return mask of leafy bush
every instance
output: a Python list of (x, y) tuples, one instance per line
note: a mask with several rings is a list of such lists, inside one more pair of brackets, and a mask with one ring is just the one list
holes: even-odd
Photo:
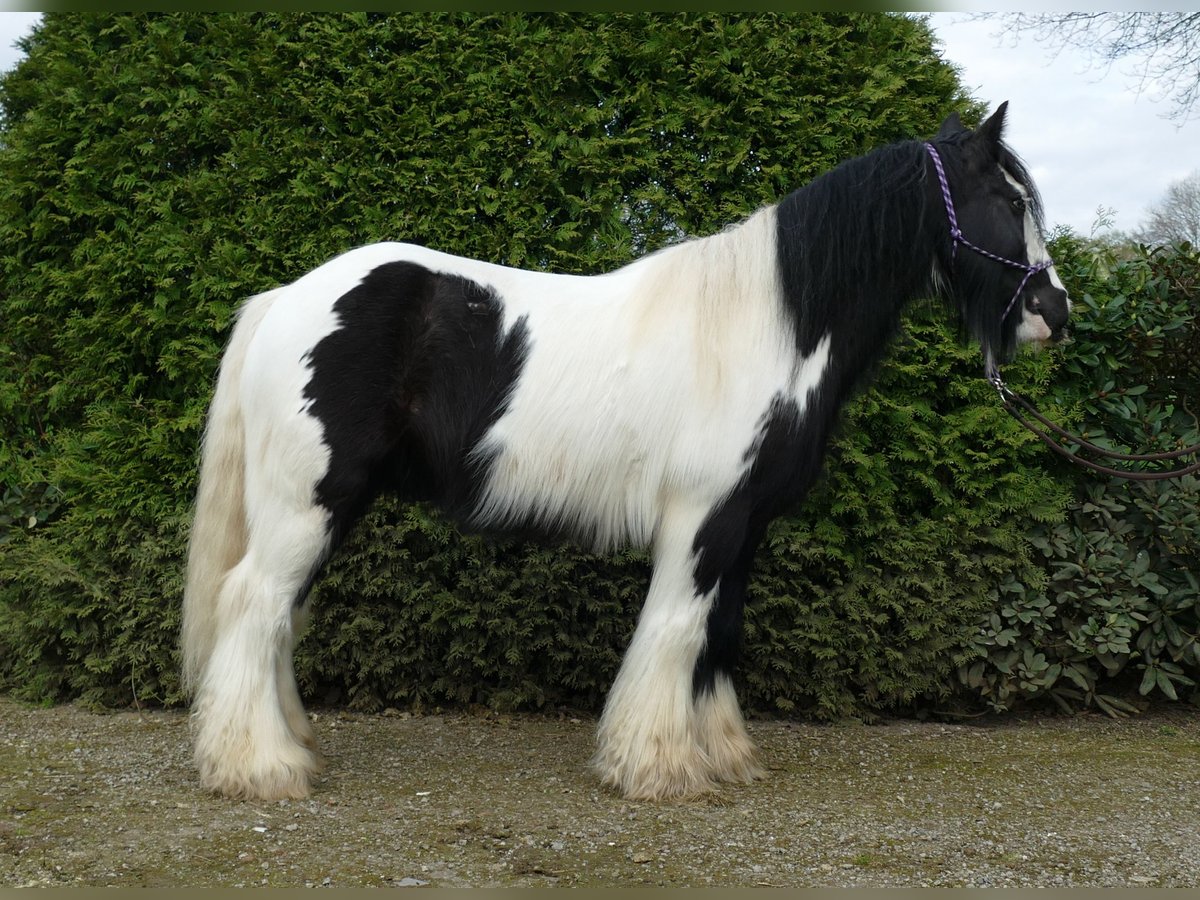
[[(932, 133), (951, 108), (977, 116), (921, 21), (891, 15), (195, 15), (48, 15), (22, 64), (0, 82), (0, 309), (0, 435), (0, 684), (32, 699), (179, 702), (175, 635), (198, 434), (235, 304), (358, 243), (399, 238), (508, 264), (586, 273), (608, 269), (687, 234), (708, 234), (845, 158), (892, 140)], [(1047, 577), (1024, 537), (1036, 523), (1055, 524), (1072, 484), (997, 407), (970, 351), (929, 310), (917, 310), (875, 388), (854, 403), (829, 461), (829, 475), (796, 518), (775, 523), (751, 589), (743, 692), (751, 706), (832, 716), (934, 704), (950, 697), (998, 578), (1035, 586)], [(598, 705), (633, 627), (649, 568), (642, 552), (599, 559), (576, 550), (462, 537), (429, 510), (383, 502), (359, 526), (315, 590), (313, 623), (296, 656), (305, 695), (358, 705), (454, 703)], [(1012, 373), (1038, 399), (1057, 377), (1051, 356), (1024, 358)]]
[[(963, 681), (997, 710), (1023, 700), (1048, 697), (1065, 710), (1093, 705), (1113, 715), (1134, 711), (1131, 694), (1177, 700), (1181, 691), (1194, 694), (1200, 668), (1200, 477), (1141, 483), (1091, 475), (1048, 458), (1044, 461), (1079, 486), (1066, 520), (1038, 528), (1030, 539), (1040, 554), (1046, 577), (1028, 581), (1014, 574), (1006, 578), (973, 643), (979, 658), (962, 667)], [(1200, 255), (1192, 247), (1138, 248), (1120, 258), (1064, 236), (1054, 252), (1076, 299), (1074, 338), (1055, 382), (1054, 397), (1084, 437), (1105, 448), (1138, 453), (1168, 451), (1200, 442), (1200, 357), (1195, 353), (1200, 332)]]

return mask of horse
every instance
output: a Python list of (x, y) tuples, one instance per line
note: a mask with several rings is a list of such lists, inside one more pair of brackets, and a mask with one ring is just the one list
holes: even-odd
[(621, 545), (651, 546), (652, 574), (638, 622), (600, 716), (592, 764), (601, 782), (628, 798), (657, 801), (692, 797), (764, 776), (740, 711), (733, 683), (752, 559), (770, 521), (799, 503), (816, 479), (838, 411), (882, 356), (908, 302), (941, 297), (979, 347), (989, 372), (1022, 346), (1051, 344), (1063, 336), (1071, 303), (1046, 251), (1041, 201), (1027, 169), (1003, 140), (1007, 102), (974, 131), (952, 113), (933, 139), (896, 142), (847, 161), (719, 233), (680, 242), (605, 274), (582, 276), (521, 270), (402, 243), (378, 243), (351, 249), (288, 284), (252, 297), (241, 306), (220, 365), (203, 437), (181, 629), (183, 679), (191, 695), (195, 763), (205, 788), (233, 798), (303, 798), (323, 765), (295, 680), (291, 652), (306, 618), (310, 588), (348, 530), (381, 492), (436, 505), (466, 529), (532, 532), (575, 540), (603, 552)]

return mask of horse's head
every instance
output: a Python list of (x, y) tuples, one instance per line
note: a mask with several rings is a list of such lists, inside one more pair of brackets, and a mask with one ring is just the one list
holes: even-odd
[(966, 130), (955, 113), (946, 120), (936, 138), (927, 145), (931, 169), (930, 189), (938, 196), (931, 201), (943, 228), (948, 227), (949, 238), (938, 261), (939, 277), (958, 301), (966, 326), (981, 343), (989, 375), (1021, 345), (1059, 342), (1064, 336), (1071, 303), (1045, 248), (1041, 199), (1026, 168), (1002, 140), (1007, 102), (975, 131)]

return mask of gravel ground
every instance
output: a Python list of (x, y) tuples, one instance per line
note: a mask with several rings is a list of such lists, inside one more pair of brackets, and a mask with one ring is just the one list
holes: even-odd
[(177, 710), (95, 714), (77, 707), (31, 708), (0, 697), (0, 885), (175, 886), (695, 886), (1200, 887), (1200, 711), (1183, 709), (1115, 721), (1097, 716), (1008, 718), (957, 726), (903, 721), (871, 726), (752, 721), (750, 731), (761, 748), (769, 777), (698, 802), (667, 804), (631, 803), (600, 787), (585, 765), (593, 746), (595, 720), (552, 716), (456, 713), (415, 717), (318, 711), (312, 715), (329, 765), (310, 800), (264, 803), (227, 801), (201, 792), (190, 768), (187, 717)]

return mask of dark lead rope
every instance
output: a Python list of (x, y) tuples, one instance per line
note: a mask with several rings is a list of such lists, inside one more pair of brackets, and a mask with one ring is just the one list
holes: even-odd
[(1107, 450), (1066, 431), (1042, 415), (1031, 402), (1007, 386), (999, 376), (995, 375), (990, 380), (999, 392), (1004, 409), (1017, 421), (1033, 433), (1058, 454), (1078, 465), (1101, 474), (1136, 481), (1150, 481), (1165, 480), (1200, 473), (1200, 459), (1190, 464), (1176, 469), (1144, 472), (1132, 472), (1108, 467), (1080, 457), (1024, 417), (1023, 410), (1059, 437), (1079, 445), (1082, 449), (1110, 459), (1141, 462), (1170, 460), (1200, 454), (1200, 443), (1172, 451), (1146, 454), (1128, 454)]
[[(1125, 471), (1102, 465), (1080, 457), (1028, 420), (1025, 412), (1061, 438), (1078, 445), (1081, 449), (1109, 459), (1134, 462), (1148, 462), (1170, 460), (1200, 454), (1200, 443), (1173, 451), (1145, 454), (1127, 454), (1108, 450), (1066, 431), (1042, 415), (1032, 403), (1006, 385), (995, 366), (989, 361), (985, 375), (998, 392), (1004, 409), (1015, 419), (1057, 453), (1075, 464), (1104, 475), (1135, 481), (1152, 481), (1176, 478), (1200, 472), (1200, 460), (1173, 470), (1142, 472)], [(926, 142), (925, 146), (932, 160), (939, 182), (949, 222), (952, 241), (952, 260), (956, 257), (957, 247), (960, 243), (982, 256), (1026, 272), (1000, 318), (1003, 324), (1030, 278), (1035, 274), (1052, 267), (1051, 258), (1037, 264), (1024, 263), (1002, 257), (984, 249), (966, 239), (958, 225), (954, 206), (941, 159), (933, 144)]]

